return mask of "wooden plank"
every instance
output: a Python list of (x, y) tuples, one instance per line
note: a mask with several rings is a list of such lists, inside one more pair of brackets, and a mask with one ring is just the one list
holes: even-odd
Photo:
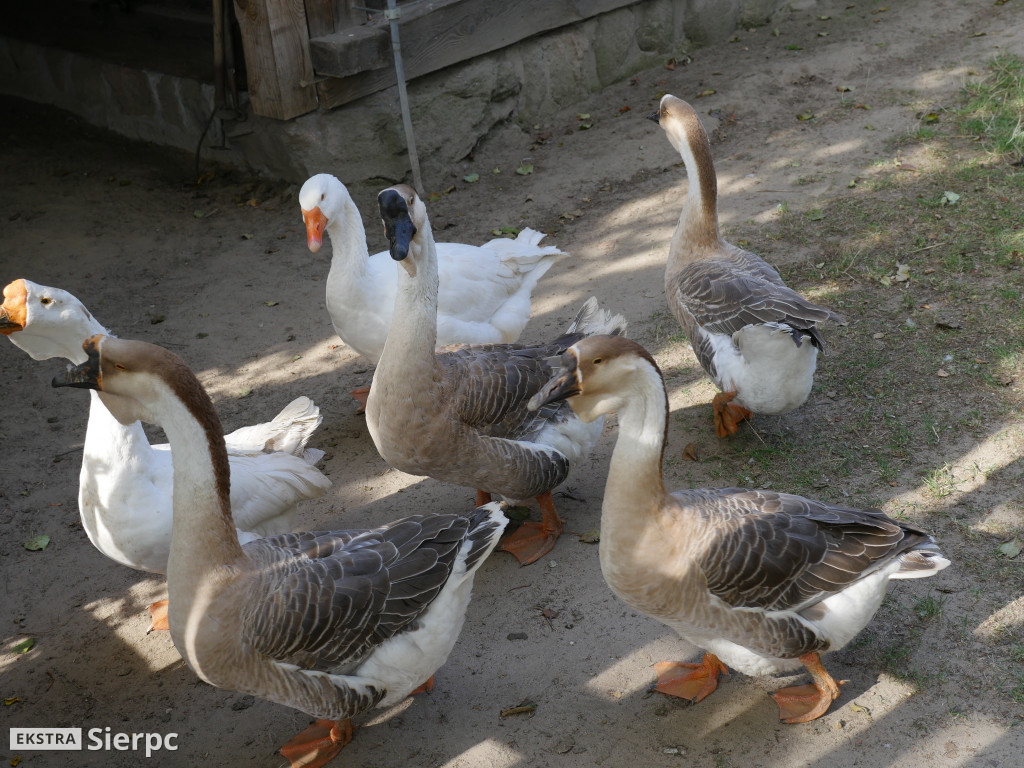
[[(401, 4), (400, 33), (404, 64), (408, 80), (510, 45), (532, 36), (635, 3), (640, 0), (572, 0), (566, 3), (547, 0), (510, 0), (500, 3), (489, 0), (419, 0)], [(332, 78), (317, 84), (322, 106), (333, 107), (393, 86), (396, 82), (391, 59), (389, 26), (380, 16), (358, 30), (348, 29), (310, 40), (311, 59), (318, 76)]]
[(310, 38), (325, 36), (341, 30), (366, 24), (369, 15), (366, 9), (374, 7), (375, 2), (379, 5), (384, 0), (305, 0), (305, 11)]
[(255, 114), (283, 120), (290, 119), (316, 109), (318, 105), (312, 65), (309, 52), (309, 38), (303, 0), (234, 0), (234, 5), (241, 32), (247, 72), (249, 95)]
[[(309, 38), (313, 38), (333, 34), (336, 30), (335, 4), (334, 0), (305, 0), (304, 7)], [(345, 24), (339, 26), (343, 28)]]

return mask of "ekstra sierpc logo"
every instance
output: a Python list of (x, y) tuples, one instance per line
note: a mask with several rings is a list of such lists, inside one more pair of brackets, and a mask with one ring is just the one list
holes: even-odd
[(36, 750), (45, 751), (64, 750), (121, 751), (144, 752), (147, 759), (160, 750), (177, 751), (178, 734), (138, 733), (113, 732), (109, 726), (105, 728), (92, 728), (87, 731), (83, 740), (82, 728), (10, 728), (10, 748), (11, 752)]

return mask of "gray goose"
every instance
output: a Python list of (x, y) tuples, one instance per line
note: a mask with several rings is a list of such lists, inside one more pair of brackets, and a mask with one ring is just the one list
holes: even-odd
[(537, 407), (566, 398), (581, 419), (592, 420), (617, 410), (618, 433), (606, 484), (600, 528), (600, 563), (610, 589), (633, 608), (663, 622), (706, 652), (700, 664), (658, 663), (658, 690), (698, 702), (714, 690), (726, 664), (753, 676), (792, 671), (804, 666), (812, 676), (813, 684), (782, 689), (774, 694), (784, 723), (805, 722), (822, 716), (839, 694), (839, 685), (823, 667), (819, 654), (844, 647), (870, 620), (882, 601), (889, 579), (929, 577), (949, 565), (930, 535), (877, 509), (853, 509), (773, 491), (732, 488), (667, 492), (661, 474), (669, 408), (660, 370), (645, 348), (625, 338), (593, 336), (573, 344), (562, 357), (561, 369), (530, 403)]
[(495, 546), (507, 521), (496, 502), (469, 514), (417, 514), (374, 529), (291, 533), (239, 544), (229, 505), (229, 469), (221, 425), (210, 399), (188, 367), (175, 355), (155, 345), (97, 335), (83, 343), (87, 360), (55, 378), (54, 385), (97, 389), (113, 414), (124, 423), (142, 418), (162, 426), (174, 451), (174, 519), (168, 568), (170, 638), (191, 669), (208, 683), (294, 707), (321, 719), (281, 749), (293, 764), (309, 768), (325, 764), (352, 738), (351, 717), (373, 707), (394, 705), (431, 677), (447, 658), (462, 627), (476, 570)]
[(661, 100), (659, 110), (648, 116), (661, 125), (673, 147), (682, 155), (690, 185), (671, 243), (664, 277), (668, 305), (683, 328), (702, 367), (722, 391), (713, 400), (716, 432), (721, 438), (736, 432), (738, 423), (755, 413), (784, 414), (802, 405), (810, 394), (819, 349), (826, 348), (818, 324), (827, 319), (842, 322), (841, 318), (829, 310), (808, 301), (786, 286), (778, 272), (761, 258), (724, 240), (719, 233), (717, 209), (717, 180), (708, 137), (692, 106), (668, 93)]
[(531, 412), (526, 406), (530, 397), (552, 375), (548, 359), (587, 334), (624, 332), (625, 321), (598, 309), (596, 299), (588, 300), (564, 335), (549, 343), (536, 346), (494, 344), (450, 347), (436, 354), (438, 274), (435, 246), (424, 203), (409, 186), (399, 185), (380, 192), (378, 199), (393, 259), (397, 260), (398, 288), (389, 334), (374, 375), (366, 411), (368, 429), (382, 458), (398, 470), (475, 487), (480, 505), (496, 493), (510, 499), (537, 498), (544, 516), (541, 523), (526, 522), (502, 545), (524, 565), (535, 561), (552, 549), (563, 526), (551, 499), (551, 490), (566, 478), (574, 464), (589, 452), (600, 434), (602, 424), (583, 424), (564, 403)]

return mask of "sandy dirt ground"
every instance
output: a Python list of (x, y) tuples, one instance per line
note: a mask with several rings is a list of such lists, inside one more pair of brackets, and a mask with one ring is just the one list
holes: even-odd
[[(697, 441), (703, 461), (669, 463), (665, 477), (671, 487), (750, 484), (743, 451), (758, 441), (747, 431), (726, 454), (711, 433), (708, 402), (713, 392), (685, 343), (668, 327), (661, 271), (686, 184), (679, 160), (656, 125), (644, 119), (665, 91), (695, 102), (713, 136), (724, 228), (757, 232), (783, 204), (800, 211), (847, 192), (848, 183), (893, 158), (892, 140), (918, 127), (916, 113), (949, 103), (972, 72), (1001, 50), (1024, 54), (1024, 11), (1017, 2), (824, 0), (737, 35), (738, 41), (691, 51), (692, 63), (647, 71), (526, 133), (511, 127), (498, 132), (430, 190), (441, 194), (428, 205), (438, 240), (484, 241), (496, 227), (533, 225), (571, 255), (542, 280), (524, 342), (553, 338), (589, 294), (630, 319), (630, 334), (651, 348), (668, 376), (672, 411), (668, 456)], [(356, 737), (337, 762), (338, 766), (556, 767), (609, 766), (1018, 766), (1024, 763), (1024, 708), (973, 663), (991, 650), (993, 628), (1020, 637), (1021, 593), (988, 601), (958, 563), (928, 583), (898, 583), (868, 631), (879, 635), (915, 622), (904, 653), (935, 673), (925, 682), (888, 674), (870, 647), (854, 645), (825, 659), (835, 676), (849, 681), (829, 714), (809, 725), (783, 726), (768, 692), (803, 679), (726, 677), (715, 694), (697, 706), (649, 692), (658, 660), (693, 660), (699, 651), (618, 601), (601, 580), (596, 547), (577, 536), (598, 526), (605, 471), (615, 435), (613, 418), (596, 450), (555, 497), (569, 528), (549, 557), (525, 569), (498, 552), (480, 570), (464, 631), (431, 693), (360, 719)], [(321, 465), (334, 484), (325, 497), (300, 508), (299, 528), (370, 527), (410, 513), (471, 508), (472, 491), (390, 470), (377, 454), (347, 391), (370, 380), (372, 369), (334, 336), (323, 302), (329, 249), (313, 256), (306, 248), (295, 187), (221, 171), (198, 189), (189, 183), (193, 160), (97, 133), (64, 114), (5, 102), (0, 164), (0, 281), (23, 277), (74, 292), (113, 333), (166, 345), (189, 361), (213, 396), (227, 430), (268, 418), (298, 394), (318, 402), (325, 418), (312, 443), (328, 452)], [(82, 392), (49, 388), (60, 361), (34, 362), (6, 341), (0, 343), (3, 398), (0, 414), (0, 726), (60, 726), (178, 734), (177, 749), (147, 760), (139, 751), (11, 752), (0, 746), (4, 764), (28, 766), (280, 766), (276, 748), (308, 724), (306, 714), (203, 684), (183, 663), (165, 632), (146, 635), (146, 604), (165, 595), (164, 579), (121, 568), (92, 548), (79, 522), (76, 498), (88, 398)], [(998, 441), (952, 444), (945, 462), (992, 461), (1011, 468), (1024, 450), (1017, 423), (986, 424)], [(803, 410), (758, 424), (761, 431), (800, 434), (837, 405), (818, 386)], [(1019, 529), (1018, 468), (973, 485)], [(875, 487), (865, 500), (890, 510), (927, 507), (917, 483)], [(350, 186), (376, 252), (385, 246), (374, 203), (381, 183)], [(923, 626), (912, 617), (914, 599), (937, 592), (948, 597), (942, 617)], [(851, 323), (822, 368), (841, 378), (844, 351), (869, 330)], [(867, 458), (861, 471), (819, 490), (824, 498), (841, 498), (871, 481)], [(774, 242), (770, 257), (784, 270), (818, 256)], [(870, 114), (847, 109), (834, 119), (796, 120), (799, 113), (827, 114), (849, 98), (875, 105)], [(938, 533), (954, 558), (964, 547), (951, 527)], [(52, 538), (46, 550), (28, 552), (21, 543), (39, 533)], [(499, 716), (502, 708), (535, 702), (533, 715)], [(513, 172), (526, 158), (535, 168), (527, 177)], [(26, 654), (12, 650), (29, 637), (36, 643)]]

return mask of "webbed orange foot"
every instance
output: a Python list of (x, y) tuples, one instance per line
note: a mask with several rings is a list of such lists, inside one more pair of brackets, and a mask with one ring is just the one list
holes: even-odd
[(733, 390), (728, 392), (719, 392), (712, 400), (716, 433), (718, 437), (723, 438), (733, 434), (738, 430), (738, 426), (742, 421), (750, 419), (753, 415), (751, 411), (740, 405), (730, 402), (735, 398), (737, 393)]
[(278, 752), (290, 762), (292, 768), (319, 768), (337, 756), (341, 749), (351, 741), (354, 729), (349, 718), (341, 721), (319, 720), (285, 744)]
[(169, 630), (168, 610), (168, 600), (162, 600), (152, 603), (147, 609), (151, 616), (151, 624), (147, 630), (147, 634), (153, 631), (165, 631)]
[(433, 675), (420, 686), (414, 690), (410, 692), (410, 696), (426, 692), (432, 691), (435, 683), (434, 677)]
[(531, 564), (551, 551), (563, 528), (563, 523), (555, 510), (550, 492), (547, 492), (537, 497), (542, 511), (542, 523), (525, 522), (503, 542), (501, 549), (512, 554), (523, 565)]
[(728, 668), (713, 654), (705, 653), (701, 663), (661, 662), (655, 664), (655, 671), (659, 677), (654, 690), (673, 696), (690, 700), (694, 703), (701, 701), (717, 688), (719, 674), (728, 674)]
[(359, 407), (356, 413), (361, 414), (365, 412), (368, 397), (370, 390), (370, 386), (362, 386), (354, 389), (350, 391), (350, 395), (359, 403)]
[(813, 683), (785, 688), (772, 694), (780, 710), (780, 718), (784, 723), (791, 724), (807, 722), (819, 718), (827, 712), (833, 702), (840, 694), (840, 688), (846, 681), (837, 681), (823, 668), (818, 653), (814, 652), (799, 658), (814, 679)]

